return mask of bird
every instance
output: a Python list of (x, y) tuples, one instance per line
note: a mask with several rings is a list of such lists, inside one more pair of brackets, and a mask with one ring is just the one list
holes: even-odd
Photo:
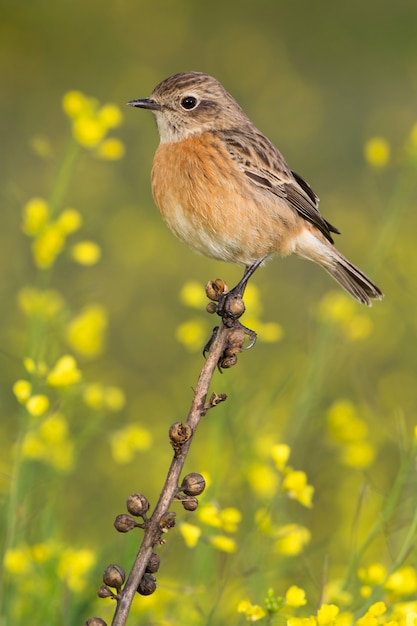
[(320, 265), (356, 300), (368, 306), (375, 300), (379, 300), (384, 296), (379, 287), (335, 248), (333, 236), (341, 232), (323, 217), (318, 209), (319, 197), (302, 177), (290, 169), (281, 153), (265, 135), (255, 126), (230, 93), (213, 77), (201, 72), (190, 71), (178, 73), (160, 82), (149, 97), (129, 101), (127, 105), (151, 111), (155, 116), (160, 139), (154, 158), (151, 176), (153, 197), (165, 222), (174, 234), (196, 252), (223, 261), (244, 264), (244, 275), (232, 292), (241, 296), (249, 279), (258, 267), (275, 254), (284, 257), (293, 253)]

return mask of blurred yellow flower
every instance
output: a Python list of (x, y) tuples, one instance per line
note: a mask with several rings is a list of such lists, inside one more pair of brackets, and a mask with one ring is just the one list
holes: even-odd
[(36, 315), (44, 319), (54, 318), (64, 307), (64, 301), (60, 293), (54, 290), (40, 290), (34, 287), (23, 287), (18, 293), (18, 303), (20, 308), (27, 316)]
[(74, 118), (78, 116), (86, 110), (90, 110), (90, 105), (88, 99), (82, 92), (73, 90), (75, 91), (70, 91), (64, 94), (62, 101), (62, 105), (63, 109), (67, 116)]
[(102, 140), (106, 133), (106, 128), (97, 118), (90, 115), (83, 115), (76, 118), (73, 123), (73, 134), (78, 143), (87, 148), (91, 148), (97, 146), (100, 141)]
[(261, 606), (257, 605), (253, 605), (249, 600), (243, 600), (238, 604), (237, 611), (241, 613), (245, 614), (247, 621), (254, 622), (262, 619), (266, 614), (265, 610)]
[(247, 471), (247, 477), (253, 492), (262, 498), (270, 498), (277, 492), (279, 481), (276, 471), (268, 464), (264, 463), (252, 463)]
[(317, 626), (317, 621), (315, 617), (314, 616), (311, 616), (307, 617), (291, 617), (287, 619), (287, 626)]
[(25, 575), (30, 571), (31, 567), (31, 558), (29, 549), (25, 546), (21, 546), (19, 547), (13, 548), (6, 550), (5, 555), (4, 553), (3, 563), (5, 570), (11, 574), (18, 575)]
[(342, 399), (333, 403), (327, 412), (327, 425), (330, 432), (335, 440), (344, 443), (349, 443), (361, 441), (367, 437), (368, 429), (366, 422), (358, 417), (356, 407), (348, 400)]
[(207, 540), (212, 546), (220, 551), (228, 553), (232, 553), (236, 552), (237, 548), (236, 542), (233, 538), (223, 535), (214, 535), (208, 537)]
[(60, 228), (55, 224), (48, 224), (42, 231), (32, 244), (32, 250), (34, 257), (35, 264), (40, 268), (45, 269), (52, 266), (56, 258), (62, 250), (65, 242), (65, 238)]
[(318, 626), (332, 626), (335, 622), (336, 618), (339, 613), (339, 609), (336, 605), (332, 604), (323, 604), (319, 609), (317, 613), (317, 620)]
[(43, 421), (35, 431), (26, 432), (22, 444), (22, 453), (25, 458), (41, 461), (49, 465), (62, 472), (67, 472), (72, 469), (74, 460), (74, 448), (73, 443), (68, 436), (68, 426), (65, 418), (61, 413), (56, 413)]
[(120, 108), (116, 105), (111, 103), (107, 103), (100, 108), (97, 114), (97, 116), (101, 123), (107, 128), (114, 128), (119, 126), (122, 122), (123, 117)]
[(344, 446), (340, 449), (340, 458), (343, 464), (358, 469), (365, 469), (371, 465), (375, 457), (375, 451), (373, 446), (369, 443), (365, 441), (352, 443)]
[(38, 431), (46, 444), (53, 446), (61, 443), (66, 440), (68, 433), (68, 425), (66, 419), (62, 414), (57, 412), (46, 419), (43, 422), (40, 426)]
[(51, 546), (45, 543), (39, 543), (31, 546), (30, 549), (31, 558), (35, 561), (33, 562), (42, 563), (51, 558), (52, 552)]
[(365, 568), (360, 568), (358, 571), (358, 578), (363, 582), (370, 585), (378, 585), (382, 584), (385, 579), (387, 574), (387, 570), (382, 564), (378, 563), (374, 563)]
[(105, 334), (108, 322), (107, 310), (102, 305), (89, 305), (76, 317), (67, 325), (67, 340), (73, 349), (84, 356), (93, 357), (100, 355), (103, 351), (105, 346)]
[(25, 205), (23, 211), (23, 218), (22, 229), (25, 234), (31, 236), (36, 236), (42, 229), (48, 220), (49, 210), (47, 202), (41, 198), (31, 198)]
[(416, 569), (411, 566), (402, 566), (390, 575), (383, 587), (399, 596), (406, 596), (415, 593), (417, 590), (417, 576)]
[(120, 411), (125, 405), (126, 400), (124, 392), (121, 388), (114, 386), (105, 387), (99, 383), (92, 383), (87, 385), (86, 385), (83, 391), (83, 399), (87, 406), (96, 410), (106, 408), (111, 411)]
[(96, 558), (94, 552), (88, 549), (84, 549), (76, 550), (69, 547), (62, 555), (59, 562), (57, 571), (59, 576), (65, 583), (72, 592), (79, 593), (86, 587), (87, 582), (86, 578), (95, 564)]
[(28, 373), (36, 375), (40, 378), (44, 377), (47, 372), (47, 364), (43, 361), (39, 361), (35, 362), (32, 358), (26, 357), (23, 361), (24, 367)]
[(201, 529), (197, 526), (186, 522), (182, 522), (179, 527), (180, 532), (184, 540), (187, 547), (191, 548), (195, 547), (202, 533)]
[(302, 606), (304, 606), (307, 602), (306, 597), (305, 590), (293, 584), (287, 591), (285, 595), (285, 599), (286, 605), (292, 607), (296, 608)]
[(283, 490), (288, 493), (289, 497), (298, 501), (304, 506), (308, 508), (312, 508), (312, 500), (314, 492), (314, 487), (308, 484), (305, 472), (301, 471), (291, 471), (286, 474), (283, 480), (282, 485)]
[(226, 532), (233, 533), (237, 531), (239, 523), (241, 522), (242, 516), (241, 512), (237, 509), (232, 507), (228, 507), (220, 510), (220, 518), (221, 526)]
[(116, 138), (108, 138), (99, 143), (96, 149), (96, 153), (97, 157), (106, 160), (118, 160), (124, 157), (125, 151), (125, 146), (121, 140)]
[(76, 209), (68, 208), (62, 211), (56, 220), (56, 224), (63, 234), (67, 235), (72, 233), (78, 230), (82, 225), (83, 219), (81, 214)]
[(199, 319), (192, 319), (194, 320), (189, 320), (181, 324), (176, 331), (176, 338), (181, 343), (191, 352), (202, 350), (207, 340), (207, 327), (205, 322)]
[(52, 387), (65, 387), (77, 383), (81, 378), (81, 373), (73, 356), (69, 355), (64, 355), (58, 360), (53, 368), (50, 372), (47, 378), (47, 384)]
[(71, 255), (73, 259), (81, 265), (90, 266), (96, 264), (100, 260), (101, 256), (101, 250), (100, 246), (96, 243), (92, 241), (82, 241), (73, 245), (71, 251)]
[(195, 281), (187, 281), (182, 287), (179, 294), (180, 300), (184, 305), (194, 308), (199, 309), (204, 309), (207, 303), (207, 297), (205, 291), (203, 287), (199, 282)]
[(276, 531), (276, 536), (275, 549), (278, 553), (290, 556), (295, 556), (301, 553), (310, 541), (311, 535), (308, 529), (302, 526), (295, 524), (289, 524), (278, 528)]
[(29, 413), (34, 416), (40, 416), (46, 412), (49, 407), (49, 400), (47, 396), (42, 394), (32, 395), (27, 401), (26, 404), (26, 408)]
[(13, 386), (13, 392), (17, 399), (21, 404), (26, 404), (31, 395), (32, 391), (32, 386), (30, 382), (26, 380), (17, 380)]
[(385, 167), (388, 164), (390, 156), (390, 146), (388, 142), (384, 137), (373, 137), (366, 142), (364, 148), (365, 159), (370, 166), (377, 169)]
[(285, 467), (290, 455), (291, 451), (290, 446), (286, 444), (276, 444), (272, 449), (272, 457), (275, 463), (277, 469), (280, 471), (284, 470)]
[(152, 443), (152, 437), (150, 432), (144, 428), (134, 424), (130, 424), (123, 428), (112, 433), (110, 437), (111, 450), (114, 459), (117, 463), (124, 464), (131, 462), (134, 458), (135, 453), (148, 450)]

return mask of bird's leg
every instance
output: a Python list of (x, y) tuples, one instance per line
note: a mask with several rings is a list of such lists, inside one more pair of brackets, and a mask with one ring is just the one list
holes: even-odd
[(249, 279), (259, 266), (262, 264), (266, 257), (264, 257), (245, 267), (245, 271), (243, 277), (235, 287), (229, 291), (221, 295), (216, 310), (217, 314), (222, 317), (225, 324), (227, 325), (226, 320), (229, 319), (234, 320), (239, 318), (244, 313), (244, 306), (236, 306), (236, 302), (241, 302)]

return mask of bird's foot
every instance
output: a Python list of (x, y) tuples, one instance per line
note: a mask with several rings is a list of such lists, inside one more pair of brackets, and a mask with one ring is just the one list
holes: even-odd
[[(246, 309), (242, 297), (242, 293), (239, 285), (229, 291), (225, 282), (219, 278), (214, 281), (210, 281), (206, 287), (206, 294), (211, 301), (207, 306), (207, 311), (211, 313), (217, 313), (222, 319), (223, 323), (230, 331), (226, 345), (218, 363), (219, 369), (227, 368), (233, 366), (237, 360), (237, 354), (245, 349), (250, 349), (255, 344), (257, 336), (255, 332), (242, 324), (239, 319)], [(212, 334), (203, 351), (204, 356), (209, 351), (218, 331), (218, 327), (215, 327)], [(248, 345), (244, 346), (247, 337), (249, 341)]]

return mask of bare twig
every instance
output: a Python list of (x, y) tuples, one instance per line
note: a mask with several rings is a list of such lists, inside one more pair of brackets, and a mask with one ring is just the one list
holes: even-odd
[(161, 535), (169, 529), (169, 523), (168, 510), (174, 497), (178, 492), (179, 479), (195, 432), (201, 418), (211, 408), (226, 399), (225, 395), (213, 394), (210, 399), (206, 400), (209, 387), (215, 370), (225, 350), (232, 329), (221, 323), (211, 344), (209, 354), (198, 380), (184, 430), (189, 432), (191, 436), (185, 436), (183, 443), (174, 446), (174, 454), (164, 487), (151, 517), (146, 522), (146, 527), (141, 546), (122, 592), (118, 593), (118, 603), (111, 626), (125, 626), (133, 599), (141, 581), (155, 545), (161, 542)]

